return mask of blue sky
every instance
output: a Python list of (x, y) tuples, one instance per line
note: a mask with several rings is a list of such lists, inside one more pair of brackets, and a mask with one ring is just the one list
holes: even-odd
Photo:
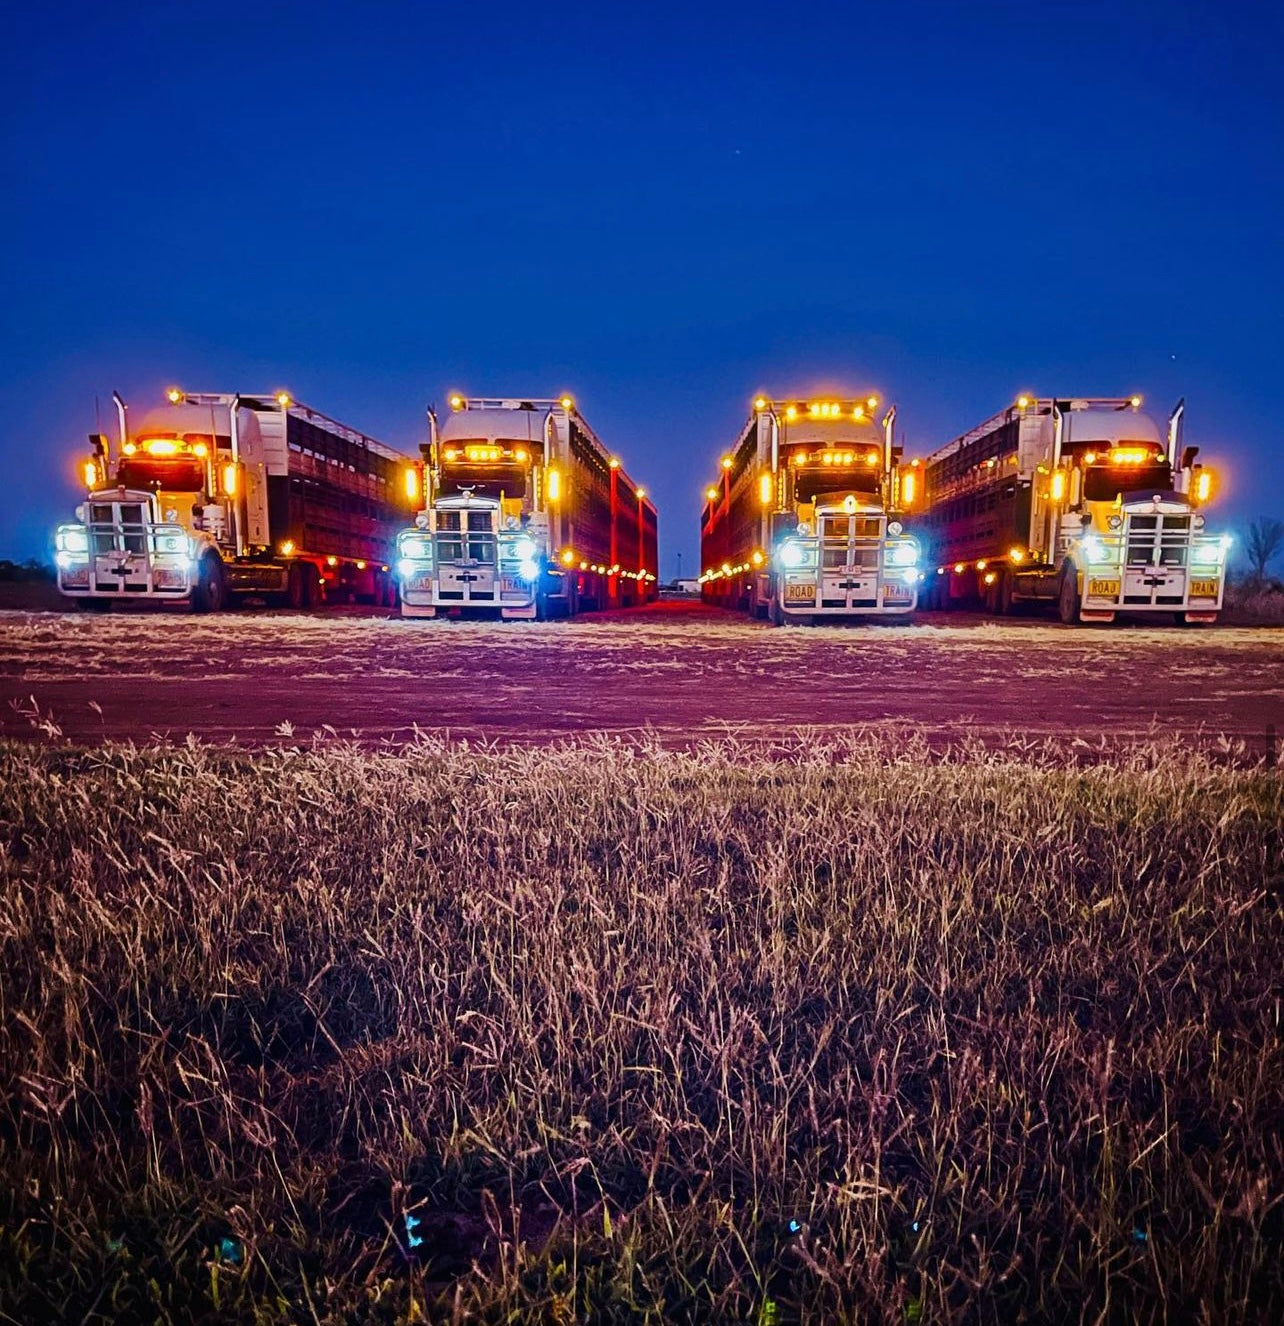
[(300, 400), (413, 452), (426, 406), (455, 388), (480, 394), (573, 392), (590, 422), (659, 500), (664, 574), (695, 569), (700, 492), (756, 391), (874, 390), (897, 403), (910, 454), (925, 452), (1007, 404), (1015, 394), (1142, 393), (1160, 412), (1185, 395), (1188, 439), (1225, 473), (1224, 519), (1236, 527), (1257, 514), (1284, 515), (1280, 356), (1284, 346), (1284, 21), (1280, 7), (1093, 2), (1070, 5), (572, 6), (301, 5), (31, 6), (8, 17), (0, 139), (9, 187), (0, 201), (0, 556), (47, 555), (51, 528), (78, 500), (73, 468), (99, 407), (108, 426), (111, 390), (150, 404), (171, 381), (199, 391), (288, 387)]

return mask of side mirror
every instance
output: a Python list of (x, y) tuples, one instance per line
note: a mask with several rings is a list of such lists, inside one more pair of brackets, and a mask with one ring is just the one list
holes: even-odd
[(1182, 453), (1180, 467), (1183, 470), (1189, 469), (1192, 465), (1201, 448), (1195, 445), (1185, 447)]
[(108, 442), (106, 436), (100, 433), (92, 433), (88, 435), (90, 443), (94, 450), (96, 456), (102, 459), (106, 459), (108, 452)]
[(904, 446), (894, 445), (891, 449), (891, 459), (893, 464), (899, 463), (903, 456), (904, 452)]

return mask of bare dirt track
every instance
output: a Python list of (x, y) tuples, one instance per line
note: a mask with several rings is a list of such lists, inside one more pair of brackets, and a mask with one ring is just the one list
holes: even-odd
[(910, 725), (946, 734), (1112, 737), (1171, 732), (1226, 735), (1259, 744), (1269, 724), (1284, 725), (1284, 631), (1268, 629), (1066, 628), (1045, 622), (934, 614), (907, 625), (775, 629), (692, 602), (671, 601), (642, 610), (585, 617), (568, 624), (413, 622), (378, 614), (250, 612), (213, 618), (147, 611), (112, 615), (0, 612), (0, 737), (60, 737), (76, 742), (197, 738), (255, 744), (305, 741), (329, 731), (369, 742), (407, 740), (417, 730), (483, 741), (542, 741), (600, 731), (621, 735), (649, 732), (668, 745), (734, 734), (768, 737), (814, 728)]

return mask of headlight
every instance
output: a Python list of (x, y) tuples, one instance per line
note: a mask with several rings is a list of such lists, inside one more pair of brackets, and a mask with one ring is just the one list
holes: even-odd
[(786, 541), (780, 546), (779, 557), (782, 566), (792, 569), (801, 565), (804, 559), (803, 551), (799, 545), (792, 541)]
[(901, 522), (897, 521), (890, 521), (887, 527), (888, 534), (894, 537), (900, 535), (903, 531), (903, 526)]
[(58, 549), (74, 554), (78, 553), (83, 554), (88, 552), (88, 532), (83, 527), (69, 526), (61, 528), (57, 533), (56, 540)]
[(75, 560), (70, 552), (64, 549), (58, 549), (55, 555), (55, 560), (58, 567), (64, 570), (69, 569)]
[(1193, 565), (1210, 566), (1219, 565), (1222, 559), (1223, 551), (1220, 544), (1194, 546), (1191, 551), (1191, 561)]
[(538, 551), (536, 542), (529, 537), (523, 536), (514, 543), (512, 549), (513, 555), (525, 562), (532, 561)]
[(1105, 548), (1097, 537), (1090, 535), (1082, 539), (1081, 544), (1082, 550), (1087, 560), (1091, 562), (1097, 562), (1105, 559)]
[(1113, 514), (1108, 519), (1108, 524), (1111, 529), (1119, 529), (1123, 523), (1122, 517), (1116, 514)]
[(901, 567), (912, 567), (917, 564), (919, 553), (917, 546), (912, 541), (892, 546), (889, 552), (889, 561), (892, 566)]
[(403, 581), (414, 576), (419, 569), (417, 558), (404, 557), (397, 562), (397, 568), (398, 574)]
[(538, 578), (540, 571), (538, 564), (531, 558), (527, 557), (521, 561), (518, 570), (519, 577), (526, 581), (533, 581)]

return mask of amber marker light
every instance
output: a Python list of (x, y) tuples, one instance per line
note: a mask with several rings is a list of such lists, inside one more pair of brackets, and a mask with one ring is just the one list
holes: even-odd
[(465, 400), (460, 394), (452, 394), (449, 398), (449, 402), (450, 408), (454, 411), (459, 411), (463, 409), (465, 405)]
[(408, 467), (404, 472), (404, 485), (407, 498), (413, 500), (417, 499), (419, 495), (419, 480), (417, 471), (412, 467)]
[(86, 460), (82, 466), (82, 475), (86, 488), (93, 489), (97, 482), (97, 468), (96, 463), (92, 460)]
[(759, 550), (755, 549), (751, 556), (751, 562), (755, 567), (762, 566), (765, 560), (764, 554)]
[(1031, 399), (1027, 394), (1023, 394), (1018, 397), (1016, 403), (1018, 407), (1023, 410), (1028, 408), (1031, 403)]
[(609, 463), (610, 468), (613, 470), (619, 469), (621, 464), (620, 460), (616, 457), (611, 457)]
[(712, 502), (716, 500), (718, 496), (718, 489), (715, 487), (710, 487), (705, 490), (705, 496), (708, 501)]
[(760, 396), (754, 399), (754, 407), (755, 411), (760, 412), (766, 408), (768, 403), (765, 397)]
[(1212, 494), (1214, 483), (1214, 472), (1202, 467), (1195, 479), (1195, 500), (1199, 503), (1207, 502)]
[(647, 495), (647, 490), (643, 487), (636, 488), (636, 496), (639, 501), (641, 501), (645, 499)]
[(284, 391), (279, 391), (275, 397), (276, 401), (280, 408), (284, 410), (289, 408), (292, 403), (292, 399), (289, 393)]
[(294, 541), (286, 539), (280, 546), (281, 554), (287, 557), (293, 555), (295, 548)]
[(180, 404), (185, 398), (184, 392), (176, 387), (171, 387), (166, 392), (166, 396), (171, 404)]
[(224, 466), (222, 475), (224, 492), (230, 496), (235, 496), (237, 489), (237, 468), (235, 463), (230, 463)]
[(721, 466), (723, 470), (730, 470), (732, 466), (733, 462), (732, 458), (729, 456), (724, 456), (721, 460)]
[(575, 562), (576, 558), (574, 551), (568, 547), (562, 552), (560, 560), (562, 564), (569, 567)]
[(954, 564), (954, 572), (957, 574), (961, 574), (966, 568), (965, 563), (959, 562)]
[(759, 485), (760, 491), (760, 503), (765, 506), (770, 505), (773, 499), (773, 485), (771, 473), (763, 473), (760, 477)]
[(1066, 478), (1064, 470), (1058, 469), (1051, 474), (1050, 497), (1053, 502), (1060, 502), (1065, 498)]
[(555, 502), (560, 500), (561, 494), (561, 480), (560, 471), (551, 468), (548, 472), (547, 490), (549, 500)]
[(574, 408), (574, 399), (569, 395), (563, 395), (560, 399), (560, 404), (563, 409), (569, 412)]

